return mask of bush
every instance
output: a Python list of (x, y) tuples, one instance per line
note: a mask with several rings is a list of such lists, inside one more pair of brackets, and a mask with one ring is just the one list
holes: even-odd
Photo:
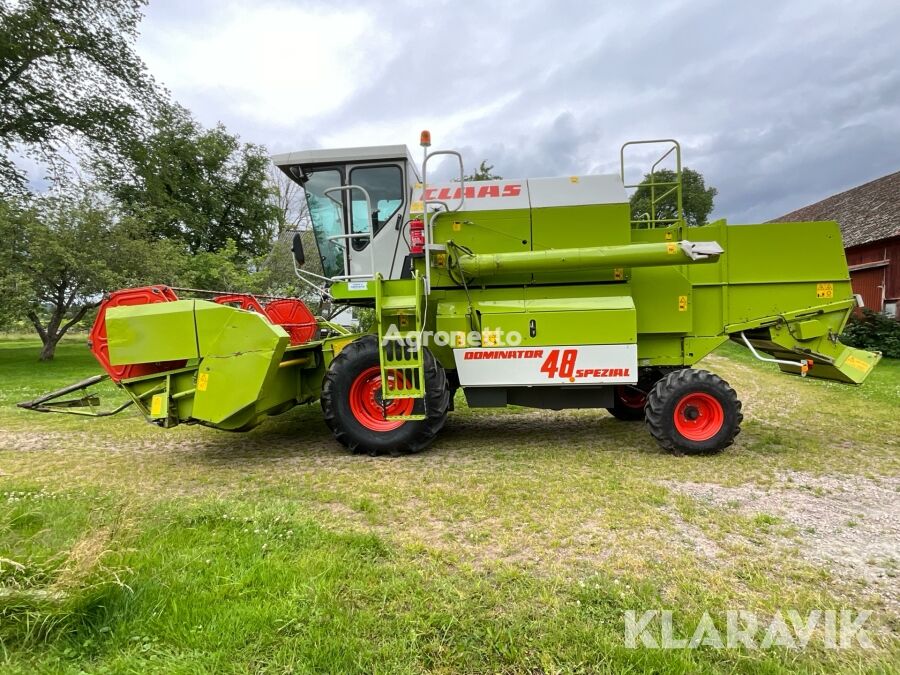
[(882, 313), (878, 313), (868, 309), (863, 309), (863, 317), (853, 315), (848, 323), (841, 337), (841, 341), (848, 345), (859, 348), (876, 351), (881, 351), (884, 356), (894, 358), (900, 358), (900, 322)]

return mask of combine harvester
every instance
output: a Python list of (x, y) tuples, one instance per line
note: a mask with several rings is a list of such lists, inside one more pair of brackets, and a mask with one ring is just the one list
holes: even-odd
[[(861, 384), (881, 355), (845, 346), (837, 340), (855, 305), (838, 225), (829, 222), (688, 226), (683, 219), (680, 146), (674, 140), (631, 142), (621, 148), (621, 174), (465, 182), (462, 155), (453, 151), (429, 152), (430, 136), (424, 131), (421, 174), (405, 146), (306, 151), (275, 156), (274, 163), (305, 190), (324, 276), (304, 270), (305, 254), (299, 235), (292, 245), (298, 276), (342, 305), (375, 309), (374, 334), (353, 334), (313, 316), (300, 300), (278, 299), (264, 305), (252, 295), (217, 296), (211, 300), (179, 299), (173, 290), (163, 286), (115, 291), (102, 304), (89, 343), (106, 373), (21, 405), (29, 409), (100, 415), (97, 396), (58, 401), (109, 376), (149, 420), (164, 427), (193, 423), (240, 432), (299, 404), (320, 400), (326, 421), (338, 441), (353, 451), (402, 453), (423, 450), (440, 431), (460, 387), (470, 407), (605, 408), (620, 420), (645, 420), (652, 436), (667, 450), (688, 453), (718, 452), (732, 444), (742, 421), (741, 404), (732, 388), (716, 374), (691, 367), (730, 338), (787, 373)], [(650, 142), (665, 150), (651, 170), (649, 215), (632, 220), (625, 178), (625, 150)], [(437, 156), (458, 161), (459, 179), (449, 184), (429, 184), (427, 171)], [(663, 181), (657, 169), (665, 161), (675, 163), (676, 181)], [(655, 218), (662, 201), (677, 204), (671, 218)]]

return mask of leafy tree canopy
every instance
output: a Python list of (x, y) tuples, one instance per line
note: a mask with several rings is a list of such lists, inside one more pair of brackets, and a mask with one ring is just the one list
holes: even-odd
[(216, 252), (233, 241), (240, 256), (247, 258), (265, 253), (285, 216), (274, 199), (269, 174), (270, 163), (263, 147), (242, 142), (220, 124), (207, 130), (193, 119), (187, 110), (177, 105), (168, 105), (154, 121), (149, 137), (134, 141), (128, 149), (126, 163), (104, 161), (96, 168), (101, 181), (126, 213), (137, 217), (146, 223), (151, 236), (183, 241), (191, 253)]
[(469, 182), (474, 181), (499, 180), (503, 177), (493, 173), (494, 165), (488, 165), (486, 160), (482, 160), (477, 170), (472, 174), (465, 176), (465, 181)]
[[(673, 219), (677, 217), (677, 200), (674, 192), (659, 201), (659, 195), (664, 194), (672, 186), (657, 186), (655, 190), (656, 196), (655, 214), (651, 214), (651, 181), (657, 183), (673, 183), (676, 179), (675, 171), (662, 169), (655, 172), (652, 177), (648, 173), (630, 199), (632, 219), (647, 218), (648, 213), (653, 220)], [(682, 203), (685, 221), (690, 226), (704, 225), (713, 209), (717, 189), (713, 187), (706, 187), (704, 177), (698, 172), (686, 167), (682, 171)]]
[(0, 213), (0, 234), (14, 236), (15, 248), (10, 254), (12, 266), (0, 274), (0, 280), (12, 270), (15, 276), (3, 283), (17, 283), (16, 305), (9, 313), (27, 317), (43, 341), (42, 361), (52, 359), (58, 340), (100, 302), (103, 292), (117, 288), (175, 281), (184, 265), (184, 256), (172, 242), (147, 240), (143, 235), (142, 226), (134, 219), (117, 219), (111, 209), (92, 196), (90, 189), (81, 189), (77, 195), (45, 195), (29, 201), (6, 202)]
[(10, 201), (0, 199), (0, 261), (0, 329), (8, 327), (15, 321), (24, 317), (25, 307), (22, 299), (32, 296), (31, 279), (22, 266), (22, 250), (25, 240), (20, 222), (21, 216), (16, 204)]
[(123, 140), (133, 137), (148, 111), (157, 105), (159, 94), (134, 46), (145, 0), (0, 0), (0, 175), (0, 185), (9, 190), (23, 188), (24, 178), (9, 155), (15, 152), (24, 152), (52, 164), (59, 161), (59, 148), (82, 141), (97, 152), (115, 152)]

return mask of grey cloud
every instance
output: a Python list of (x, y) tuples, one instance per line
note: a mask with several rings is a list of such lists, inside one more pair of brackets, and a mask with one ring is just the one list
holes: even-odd
[[(267, 126), (235, 115), (229, 101), (211, 92), (188, 92), (190, 106), (221, 119), (246, 138), (280, 150), (317, 146), (321, 137), (367, 124), (397, 129), (396, 143), (406, 141), (421, 127), (431, 128), (437, 146), (462, 149), (470, 167), (487, 158), (505, 176), (559, 175), (618, 170), (618, 146), (625, 140), (644, 137), (674, 137), (683, 140), (685, 164), (699, 170), (720, 190), (715, 214), (736, 222), (768, 219), (848, 187), (900, 168), (900, 5), (894, 2), (779, 2), (731, 3), (674, 1), (662, 3), (525, 2), (471, 3), (370, 3), (377, 30), (400, 48), (391, 57), (374, 51), (368, 56), (379, 65), (379, 75), (363, 83), (339, 110), (316, 117), (302, 129)], [(183, 19), (172, 9), (167, 21), (203, 21), (194, 14)], [(360, 5), (312, 3), (323, 10)], [(353, 140), (362, 146), (376, 141), (362, 137)], [(434, 127), (434, 121), (451, 120), (446, 128)]]

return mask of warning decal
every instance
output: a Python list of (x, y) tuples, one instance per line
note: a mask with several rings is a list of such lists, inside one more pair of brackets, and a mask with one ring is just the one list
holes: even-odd
[(816, 289), (816, 298), (833, 298), (834, 294), (833, 283), (818, 283)]
[(861, 372), (866, 373), (871, 369), (871, 365), (869, 363), (851, 355), (852, 356), (848, 356), (844, 363)]

